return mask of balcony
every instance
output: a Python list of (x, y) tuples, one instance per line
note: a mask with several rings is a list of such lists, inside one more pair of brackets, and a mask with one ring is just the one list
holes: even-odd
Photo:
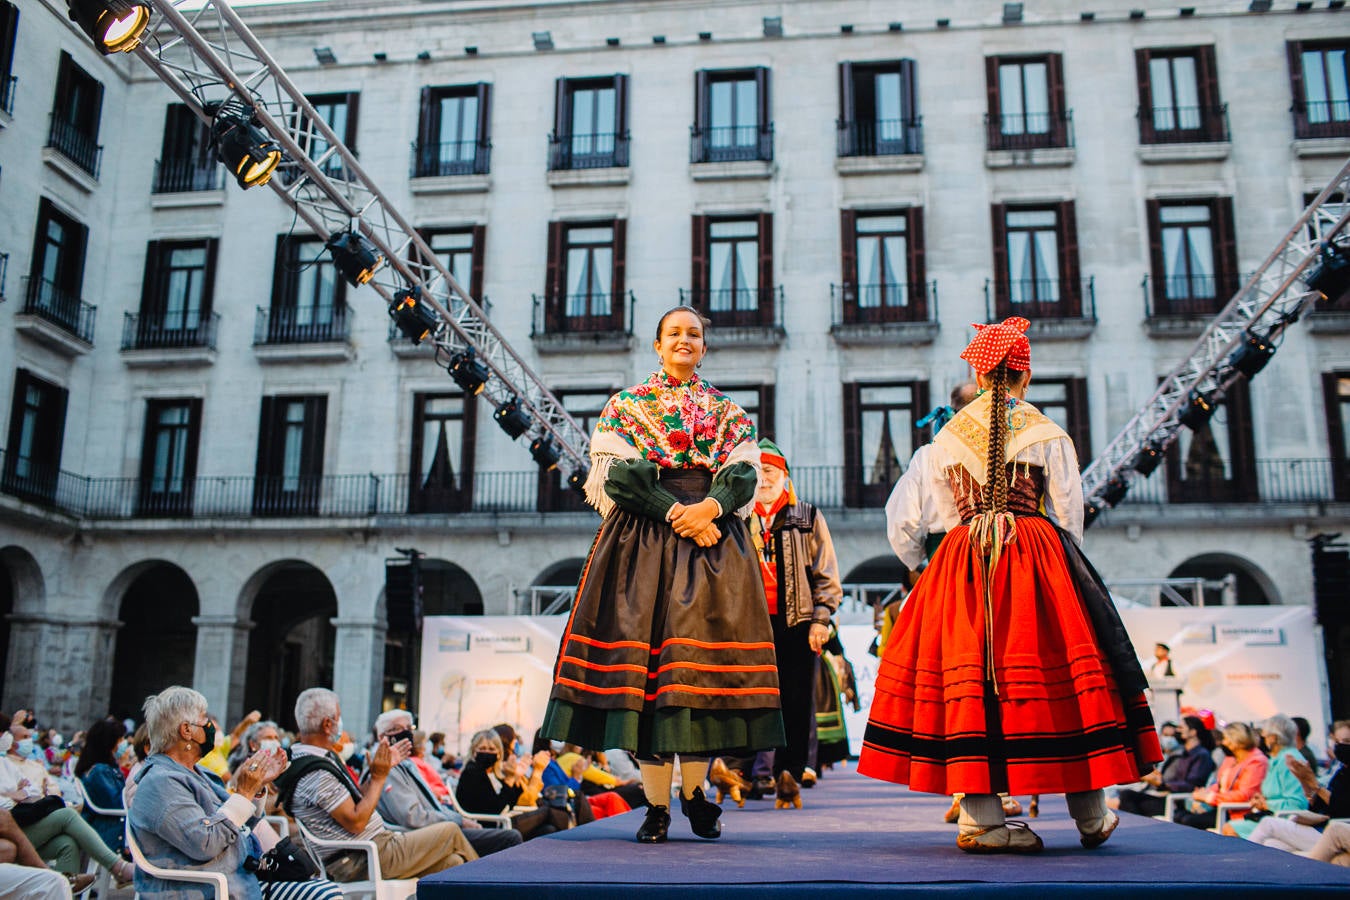
[(630, 183), (629, 168), (630, 135), (626, 131), (621, 133), (576, 134), (549, 134), (548, 181), (552, 187), (619, 185)]
[(855, 120), (837, 119), (837, 149), (836, 170), (843, 175), (878, 173), (913, 172), (920, 171), (923, 166), (923, 146), (922, 117), (909, 119)]
[(16, 330), (69, 357), (81, 355), (92, 350), (96, 311), (96, 307), (49, 281), (30, 277), (24, 279), (24, 306), (15, 319)]
[(13, 116), (14, 101), (17, 90), (17, 76), (16, 75), (0, 76), (0, 111), (4, 116), (0, 121), (4, 121)]
[(97, 183), (101, 161), (102, 146), (96, 143), (95, 139), (53, 114), (50, 121), (49, 135), (46, 147), (54, 150)]
[(712, 322), (708, 340), (722, 346), (773, 348), (779, 346), (786, 337), (783, 321), (784, 292), (782, 286), (755, 288), (680, 290), (680, 303), (700, 310)]
[(635, 346), (632, 325), (636, 300), (631, 290), (625, 297), (608, 294), (572, 294), (562, 298), (550, 298), (532, 294), (533, 308), (531, 339), (539, 353), (544, 354), (580, 351), (610, 351), (627, 352)]
[(219, 162), (196, 159), (175, 158), (156, 161), (152, 189), (153, 194), (199, 193), (223, 191), (223, 167)]
[(1144, 163), (1158, 163), (1224, 160), (1232, 152), (1226, 104), (1217, 106), (1148, 108), (1138, 107), (1136, 114), (1139, 123), (1140, 145), (1137, 153)]
[(831, 284), (832, 322), (830, 332), (836, 343), (845, 346), (887, 346), (928, 344), (934, 340), (939, 330), (936, 280), (927, 283), (905, 284)]
[(1032, 322), (1027, 335), (1034, 340), (1076, 340), (1088, 337), (1095, 328), (1097, 321), (1095, 306), (1095, 281), (1092, 276), (1077, 284), (1063, 284), (1060, 279), (1012, 279), (1007, 282), (1006, 293), (1002, 284), (985, 283), (986, 313), (987, 321), (998, 321), (1011, 316), (1020, 316)]
[(1295, 139), (1302, 140), (1350, 137), (1350, 100), (1329, 100), (1327, 101), (1297, 102), (1293, 108)]
[(486, 192), (490, 187), (491, 142), (486, 140), (469, 140), (456, 142), (426, 143), (413, 142), (411, 150), (410, 189), (414, 195)]
[(696, 180), (762, 179), (772, 177), (774, 129), (772, 122), (763, 127), (758, 125), (699, 128), (691, 126), (691, 176)]
[(121, 350), (123, 359), (127, 366), (149, 368), (206, 365), (214, 363), (220, 315), (214, 312), (204, 319), (177, 313), (156, 312), (148, 314), (125, 313)]
[(1168, 276), (1150, 281), (1151, 276), (1145, 275), (1140, 284), (1144, 294), (1147, 332), (1151, 337), (1175, 337), (1192, 338), (1198, 336), (1218, 312), (1222, 310), (1235, 290), (1239, 279), (1235, 274)]
[(1010, 115), (986, 115), (984, 120), (987, 140), (986, 164), (987, 168), (1032, 167), (1059, 167), (1071, 165), (1075, 159), (1072, 111), (1059, 113), (1029, 113)]
[(270, 308), (258, 306), (255, 322), (254, 346), (256, 355), (261, 362), (302, 362), (347, 361), (355, 357), (350, 337), (351, 307), (344, 303), (336, 306), (303, 307), (285, 306)]
[[(392, 352), (399, 358), (431, 357), (430, 339), (425, 340), (420, 344), (416, 344), (399, 329), (395, 321), (391, 318), (388, 325), (387, 340)], [(460, 319), (466, 304), (456, 296), (448, 300), (448, 311), (456, 320)], [(485, 296), (476, 301), (485, 318), (491, 318), (492, 304), (489, 298)], [(447, 304), (446, 299), (438, 298), (443, 305)]]

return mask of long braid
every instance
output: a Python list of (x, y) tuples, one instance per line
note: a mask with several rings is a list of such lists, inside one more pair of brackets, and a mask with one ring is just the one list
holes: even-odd
[(1007, 512), (1008, 506), (1009, 480), (1006, 457), (1008, 437), (1008, 372), (1005, 360), (990, 373), (992, 382), (992, 397), (986, 477), (986, 488), (982, 502), (983, 509), (998, 514)]
[(1009, 434), (1008, 411), (1008, 369), (1005, 360), (989, 373), (992, 391), (988, 444), (986, 483), (980, 494), (979, 512), (970, 525), (971, 546), (976, 555), (983, 577), (985, 598), (986, 674), (995, 695), (999, 694), (994, 662), (995, 654), (993, 620), (993, 580), (1004, 548), (1016, 540), (1015, 518), (1008, 510), (1009, 478), (1006, 456)]

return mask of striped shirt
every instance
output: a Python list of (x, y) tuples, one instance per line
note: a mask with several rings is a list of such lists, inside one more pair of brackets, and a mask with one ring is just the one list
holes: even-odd
[[(365, 828), (358, 834), (351, 833), (333, 818), (332, 812), (352, 797), (346, 785), (329, 771), (317, 770), (303, 776), (296, 785), (291, 805), (292, 814), (315, 836), (324, 840), (370, 840), (387, 829), (379, 813), (373, 811)], [(292, 745), (292, 756), (327, 756), (329, 751), (306, 744), (297, 743)]]

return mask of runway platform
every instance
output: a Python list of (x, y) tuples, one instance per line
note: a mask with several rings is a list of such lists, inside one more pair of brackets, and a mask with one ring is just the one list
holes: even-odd
[(774, 810), (772, 800), (746, 801), (743, 810), (726, 800), (721, 840), (710, 842), (695, 838), (676, 808), (668, 844), (645, 846), (633, 841), (643, 813), (636, 811), (543, 838), (420, 881), (418, 900), (555, 900), (689, 900), (693, 898), (862, 898), (900, 895), (1036, 898), (1075, 896), (1144, 898), (1148, 896), (1203, 897), (1350, 895), (1350, 869), (1319, 863), (1236, 839), (1127, 814), (1108, 843), (1093, 851), (1082, 850), (1061, 796), (1044, 797), (1040, 817), (1029, 821), (1045, 841), (1045, 851), (1035, 856), (972, 856), (955, 848), (956, 827), (940, 821), (949, 801), (835, 769), (804, 794), (803, 810)]

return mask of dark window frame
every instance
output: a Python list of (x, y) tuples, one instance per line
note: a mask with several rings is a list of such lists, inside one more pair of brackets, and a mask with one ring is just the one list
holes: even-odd
[[(88, 227), (58, 207), (49, 198), (40, 196), (24, 311), (38, 314), (55, 322), (73, 334), (92, 340), (92, 308), (83, 301), (82, 293), (88, 246)], [(52, 280), (45, 278), (48, 254), (52, 246), (49, 242), (49, 228), (53, 221), (62, 228), (62, 244), (57, 248)]]
[(13, 74), (13, 61), (17, 40), (17, 31), (20, 13), (16, 5), (8, 0), (0, 0), (0, 109), (12, 113), (13, 93), (13, 86), (17, 79)]
[[(260, 517), (276, 516), (314, 515), (318, 513), (322, 492), (326, 431), (327, 395), (264, 395), (261, 405), (253, 504), (253, 514)], [(292, 423), (287, 420), (288, 405), (302, 403), (302, 416), (298, 424), (300, 428), (299, 471), (291, 480), (284, 471), (287, 430)]]
[(776, 424), (776, 387), (775, 383), (757, 382), (735, 382), (715, 385), (718, 390), (729, 396), (733, 393), (755, 392), (759, 395), (755, 406), (741, 406), (755, 423), (758, 438), (774, 439)]
[[(866, 412), (908, 408), (910, 419), (910, 454), (897, 454), (898, 469), (896, 478), (909, 463), (912, 452), (928, 440), (927, 430), (918, 428), (915, 424), (929, 409), (929, 385), (927, 381), (896, 379), (881, 381), (845, 382), (843, 386), (844, 447), (845, 453), (844, 478), (844, 501), (847, 508), (874, 508), (884, 506), (896, 479), (890, 479), (888, 483), (866, 484), (863, 477), (869, 461), (862, 459), (863, 417)], [(911, 391), (909, 404), (864, 403), (861, 398), (863, 389), (906, 387)]]
[[(1087, 379), (1080, 377), (1042, 377), (1038, 375), (1032, 379), (1028, 392), (1028, 401), (1044, 413), (1048, 407), (1062, 406), (1067, 426), (1065, 430), (1074, 444), (1080, 467), (1086, 467), (1092, 460), (1090, 410), (1088, 399)], [(1064, 387), (1065, 400), (1061, 403), (1039, 403), (1031, 396), (1036, 390), (1051, 385)]]
[[(550, 137), (549, 169), (553, 171), (622, 167), (629, 166), (629, 75), (619, 73), (614, 75), (558, 78), (555, 83), (554, 129)], [(575, 97), (579, 92), (606, 88), (614, 90), (614, 119), (611, 132), (597, 130), (579, 134), (574, 132)], [(593, 126), (598, 129), (602, 123), (596, 121)]]
[[(627, 320), (626, 258), (626, 218), (549, 222), (545, 293), (544, 333), (599, 333), (622, 332), (631, 325)], [(569, 244), (568, 236), (571, 231), (597, 227), (612, 227), (611, 253), (610, 310), (608, 314), (569, 315), (567, 265)]]
[[(619, 391), (619, 387), (554, 389), (553, 393), (560, 403), (578, 423), (584, 433), (591, 434), (609, 398)], [(539, 512), (585, 512), (591, 509), (582, 496), (565, 484), (559, 470), (549, 471), (540, 468), (537, 489), (536, 507)], [(582, 410), (568, 405), (568, 399), (579, 395), (600, 398), (598, 407), (593, 405)]]
[[(1156, 198), (1145, 200), (1149, 243), (1151, 316), (1210, 316), (1222, 309), (1239, 286), (1233, 197), (1202, 197), (1198, 198)], [(1183, 298), (1168, 298), (1168, 276), (1163, 253), (1161, 211), (1165, 207), (1208, 206), (1212, 242), (1211, 254), (1214, 262), (1213, 297), (1191, 295)], [(1197, 276), (1185, 276), (1189, 287)]]
[(53, 147), (94, 178), (98, 178), (102, 146), (98, 144), (104, 89), (103, 84), (79, 65), (68, 52), (61, 51), (52, 107), (48, 146)]
[[(1209, 45), (1185, 46), (1135, 49), (1136, 73), (1139, 98), (1138, 121), (1141, 144), (1221, 142), (1229, 139), (1226, 123), (1226, 111), (1221, 102), (1214, 45)], [(1196, 87), (1198, 107), (1193, 111), (1193, 119), (1186, 118), (1187, 108), (1177, 106), (1174, 98), (1172, 107), (1155, 107), (1154, 89), (1151, 63), (1157, 59), (1175, 59), (1188, 57), (1194, 59), (1196, 72)], [(1159, 113), (1163, 109), (1174, 117), (1174, 128), (1158, 128)], [(1182, 127), (1192, 121), (1195, 127)]]
[[(408, 509), (410, 514), (466, 512), (473, 508), (477, 414), (478, 405), (474, 396), (458, 391), (430, 391), (413, 393), (413, 419), (410, 452)], [(461, 399), (462, 406), (459, 414), (435, 415), (434, 420), (459, 421), (461, 430), (460, 445), (460, 471), (452, 474), (457, 483), (450, 486), (428, 486), (422, 482), (423, 461), (425, 452), (435, 452), (435, 448), (427, 449), (424, 444), (424, 430), (429, 417), (426, 408), (428, 400)]]
[[(727, 69), (703, 70), (695, 71), (695, 119), (692, 129), (691, 163), (746, 161), (773, 161), (773, 130), (771, 98), (771, 70), (765, 66)], [(718, 128), (732, 128), (731, 143), (723, 143), (718, 132), (711, 123), (712, 115), (713, 85), (720, 83), (754, 81), (756, 88), (756, 121), (750, 141), (740, 142), (738, 131), (752, 126), (718, 126)]]
[[(775, 324), (776, 289), (774, 284), (773, 212), (739, 215), (696, 215), (692, 216), (691, 289), (691, 304), (708, 316), (714, 325), (731, 326), (766, 326)], [(721, 223), (749, 222), (754, 221), (757, 227), (757, 270), (754, 291), (757, 305), (752, 309), (736, 309), (736, 293), (732, 298), (731, 309), (714, 309), (714, 292), (711, 286), (712, 226)]]
[[(196, 478), (202, 411), (202, 398), (155, 398), (146, 400), (146, 417), (143, 430), (137, 510), (139, 516), (173, 515), (191, 515)], [(182, 490), (176, 491), (155, 489), (159, 436), (170, 429), (158, 421), (162, 413), (172, 408), (187, 409), (187, 421), (183, 426), (183, 471), (173, 474), (181, 480)]]
[[(998, 320), (1015, 314), (1030, 319), (1073, 319), (1083, 316), (1083, 288), (1078, 249), (1075, 202), (1069, 201), (995, 204), (990, 208), (993, 233), (994, 315)], [(1013, 302), (1013, 286), (1008, 248), (1009, 229), (1007, 218), (1011, 212), (1054, 212), (1057, 256), (1057, 299)], [(1037, 283), (1035, 293), (1039, 297), (1040, 287)]]
[[(361, 96), (359, 91), (342, 92), (334, 91), (306, 96), (306, 101), (320, 113), (321, 107), (336, 106), (340, 103), (346, 106), (346, 117), (342, 133), (338, 134), (344, 146), (355, 156), (359, 156), (356, 143)], [(312, 133), (314, 142), (322, 142), (325, 146), (317, 147), (310, 142), (308, 117), (297, 106), (291, 109), (292, 123), (296, 130), (297, 139), (311, 161), (327, 152), (326, 141), (316, 129)], [(340, 156), (332, 156), (321, 169), (326, 176), (334, 177), (342, 174), (343, 166)], [(296, 168), (289, 170), (282, 178), (292, 182), (297, 178), (300, 170)], [(325, 118), (325, 123), (332, 127)]]
[[(991, 151), (1067, 148), (1072, 144), (1066, 100), (1062, 54), (1055, 53), (994, 55), (986, 57), (986, 68), (988, 111), (987, 120), (987, 149)], [(1042, 132), (1023, 131), (1019, 132), (1005, 132), (1004, 119), (1011, 115), (1003, 112), (999, 69), (1003, 65), (1029, 65), (1043, 62), (1046, 66), (1046, 130)], [(1026, 111), (1021, 114), (1024, 126), (1028, 124)]]
[[(490, 133), (492, 84), (485, 82), (455, 85), (424, 86), (420, 92), (417, 141), (414, 147), (414, 166), (413, 177), (434, 177), (476, 174), (484, 175), (490, 172)], [(472, 141), (462, 139), (454, 144), (458, 145), (471, 144), (473, 153), (466, 159), (461, 145), (448, 159), (445, 150), (447, 143), (440, 140), (443, 130), (441, 100), (457, 97), (461, 98), (474, 97), (477, 101), (475, 133)]]
[(1339, 382), (1343, 379), (1350, 381), (1350, 370), (1335, 370), (1322, 373), (1323, 395), (1334, 498), (1339, 501), (1350, 500), (1350, 445), (1346, 445), (1348, 436), (1343, 425), (1342, 406), (1350, 407), (1350, 394), (1342, 401), (1339, 390)]
[[(67, 389), (47, 380), (24, 368), (18, 368), (16, 372), (3, 470), (0, 474), (0, 487), (7, 493), (25, 499), (47, 502), (55, 500), (59, 480), (69, 393)], [(21, 457), (26, 410), (34, 409), (35, 423), (30, 432), (29, 456)], [(30, 387), (39, 394), (38, 404), (35, 408), (27, 401)], [(20, 461), (31, 463), (20, 472)]]
[[(866, 157), (923, 153), (921, 117), (918, 110), (917, 65), (914, 59), (900, 58), (892, 60), (859, 62), (841, 62), (838, 67), (839, 79), (839, 107), (837, 155), (841, 157)], [(900, 119), (884, 120), (877, 118), (875, 96), (870, 105), (871, 117), (866, 119), (866, 92), (859, 90), (861, 77), (894, 74), (899, 75), (900, 91)]]
[[(1343, 50), (1346, 55), (1346, 65), (1350, 68), (1350, 37), (1312, 40), (1290, 41), (1286, 44), (1291, 91), (1295, 139), (1312, 139), (1342, 137), (1350, 136), (1350, 101), (1324, 101), (1335, 105), (1328, 108), (1329, 118), (1325, 121), (1312, 121), (1304, 77), (1302, 56), (1305, 51)], [(1329, 117), (1339, 112), (1344, 114), (1340, 119)]]
[[(841, 272), (843, 322), (848, 324), (869, 322), (920, 322), (928, 320), (929, 310), (924, 234), (924, 212), (922, 207), (913, 206), (890, 209), (841, 209)], [(906, 259), (906, 282), (900, 288), (904, 290), (906, 302), (902, 304), (893, 303), (893, 292), (881, 287), (878, 291), (878, 304), (870, 305), (859, 302), (875, 286), (860, 284), (857, 262), (858, 220), (899, 215), (905, 219)]]
[[(149, 241), (147, 249), (139, 312), (135, 335), (136, 347), (177, 347), (206, 346), (213, 338), (211, 331), (219, 240), (214, 237), (168, 241)], [(201, 270), (201, 295), (197, 312), (191, 321), (186, 307), (182, 312), (181, 323), (173, 324), (166, 306), (173, 271), (171, 261), (174, 250), (200, 248), (206, 252)]]
[[(345, 339), (347, 332), (347, 282), (337, 271), (321, 237), (312, 235), (284, 234), (277, 237), (272, 292), (266, 332), (267, 343), (302, 343)], [(331, 312), (327, 318), (313, 316), (309, 322), (301, 322), (299, 297), (300, 277), (305, 270), (316, 266), (328, 268), (335, 286), (331, 303)], [(323, 305), (312, 307), (312, 313), (322, 312)], [(312, 250), (302, 257), (301, 252), (306, 246)]]
[(210, 127), (187, 104), (173, 103), (167, 105), (160, 155), (156, 168), (153, 191), (159, 193), (215, 190), (221, 188), (221, 165), (213, 149)]
[(1169, 503), (1217, 503), (1256, 502), (1259, 496), (1252, 408), (1249, 388), (1245, 379), (1238, 379), (1229, 387), (1227, 395), (1208, 423), (1209, 428), (1226, 428), (1232, 478), (1181, 479), (1183, 463), (1180, 453), (1181, 441), (1175, 441), (1166, 452), (1166, 471)]
[[(486, 225), (427, 227), (418, 229), (418, 233), (431, 249), (437, 249), (432, 246), (435, 238), (446, 235), (469, 235), (471, 240), (470, 255), (470, 273), (467, 282), (461, 281), (461, 287), (468, 291), (471, 297), (480, 304), (484, 301), (483, 292), (484, 286)], [(446, 265), (447, 269), (452, 275), (456, 275), (452, 266)], [(450, 297), (452, 305), (457, 304), (457, 298)]]

